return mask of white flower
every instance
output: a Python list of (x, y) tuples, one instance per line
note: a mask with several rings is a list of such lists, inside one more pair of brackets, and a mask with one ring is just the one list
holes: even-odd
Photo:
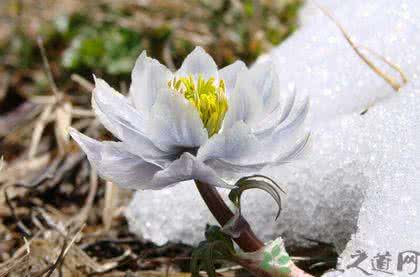
[[(279, 91), (278, 77), (271, 65), (257, 65), (248, 70), (243, 62), (238, 61), (218, 71), (215, 61), (202, 48), (198, 47), (187, 56), (179, 70), (173, 73), (157, 61), (146, 56), (145, 51), (140, 55), (133, 70), (129, 97), (125, 97), (116, 91), (101, 79), (95, 79), (95, 88), (93, 92), (92, 105), (97, 116), (102, 123), (121, 142), (100, 142), (90, 138), (72, 129), (71, 134), (87, 155), (89, 160), (102, 177), (122, 186), (137, 189), (160, 189), (178, 182), (193, 179), (219, 187), (231, 187), (227, 180), (241, 175), (259, 171), (266, 166), (287, 162), (298, 154), (307, 142), (307, 137), (298, 138), (299, 131), (308, 109), (307, 101), (294, 112), (294, 93), (282, 106)], [(285, 148), (292, 141), (294, 145)]]

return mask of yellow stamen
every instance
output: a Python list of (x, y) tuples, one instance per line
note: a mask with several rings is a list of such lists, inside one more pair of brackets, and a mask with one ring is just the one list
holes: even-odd
[(225, 115), (227, 111), (228, 107), (225, 91), (225, 85), (223, 80), (219, 80), (218, 84), (216, 83), (215, 78), (212, 77), (206, 80), (200, 74), (196, 81), (192, 75), (185, 77), (181, 77), (172, 79), (168, 83), (169, 88), (181, 94), (191, 103), (195, 106), (206, 129), (207, 129), (209, 137), (217, 133), (220, 129)]

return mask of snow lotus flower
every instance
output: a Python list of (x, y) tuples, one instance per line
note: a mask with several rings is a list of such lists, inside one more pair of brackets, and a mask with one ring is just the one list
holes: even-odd
[(95, 114), (101, 122), (120, 142), (109, 141), (101, 142), (88, 137), (73, 129), (69, 132), (87, 155), (90, 162), (97, 170), (100, 176), (122, 186), (135, 189), (161, 189), (179, 182), (192, 179), (215, 186), (232, 188), (231, 181), (239, 176), (260, 171), (264, 167), (284, 163), (292, 159), (301, 152), (308, 140), (308, 136), (301, 135), (300, 128), (308, 110), (308, 101), (296, 108), (294, 93), (285, 99), (280, 98), (278, 77), (272, 65), (262, 64), (248, 69), (243, 62), (238, 61), (219, 70), (213, 59), (201, 48), (197, 47), (186, 58), (178, 71), (172, 72), (156, 60), (148, 57), (144, 51), (137, 60), (132, 73), (132, 81), (128, 98), (114, 90), (103, 80), (95, 78), (95, 87), (93, 91), (92, 104)]

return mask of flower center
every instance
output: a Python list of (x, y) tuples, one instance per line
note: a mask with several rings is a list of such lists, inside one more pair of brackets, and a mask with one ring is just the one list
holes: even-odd
[(227, 100), (225, 92), (225, 85), (223, 80), (221, 80), (217, 83), (213, 77), (206, 80), (200, 74), (196, 80), (195, 80), (192, 75), (185, 77), (175, 77), (168, 82), (168, 87), (181, 94), (191, 103), (195, 106), (206, 129), (207, 129), (209, 137), (217, 133), (221, 128), (223, 120), (228, 108)]

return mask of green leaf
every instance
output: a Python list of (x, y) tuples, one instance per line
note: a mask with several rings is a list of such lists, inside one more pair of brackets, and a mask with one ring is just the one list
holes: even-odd
[(234, 247), (232, 239), (229, 236), (222, 232), (221, 228), (218, 226), (213, 225), (208, 227), (205, 233), (205, 236), (208, 242), (211, 242), (220, 241), (224, 242), (229, 249), (233, 252), (234, 252)]
[(248, 17), (252, 17), (254, 14), (254, 2), (250, 0), (246, 0), (243, 4), (245, 13)]
[(286, 274), (290, 274), (291, 273), (291, 269), (288, 267), (280, 267), (279, 270), (281, 273)]
[(275, 245), (272, 249), (271, 254), (273, 257), (276, 257), (280, 254), (281, 250), (280, 246), (279, 245)]
[(191, 257), (190, 267), (191, 273), (193, 277), (199, 277), (200, 265), (201, 260), (203, 256), (204, 250), (205, 252), (205, 247), (203, 247), (203, 242), (199, 244), (199, 245), (192, 253), (192, 259)]
[(216, 270), (214, 264), (214, 258), (213, 253), (215, 245), (216, 244), (212, 243), (208, 246), (210, 247), (205, 251), (205, 255), (203, 259), (204, 269), (208, 275), (210, 277), (216, 277)]
[(271, 254), (271, 253), (265, 251), (264, 253), (263, 251), (263, 261), (269, 262), (272, 261), (273, 257)]
[(229, 194), (229, 198), (236, 207), (240, 210), (240, 199), (243, 192), (250, 189), (259, 189), (265, 191), (271, 195), (276, 202), (278, 206), (278, 211), (276, 216), (276, 220), (279, 216), (281, 211), (281, 199), (279, 191), (285, 193), (277, 183), (273, 180), (268, 177), (261, 175), (253, 175), (251, 176), (243, 177), (236, 182), (235, 187)]
[(280, 256), (278, 260), (277, 260), (280, 265), (284, 265), (288, 263), (290, 261), (290, 257), (287, 255), (282, 255), (284, 256)]
[(137, 57), (143, 48), (140, 33), (123, 27), (119, 27), (111, 24), (105, 24), (98, 27), (87, 22), (84, 22), (78, 27), (70, 37), (70, 46), (64, 52), (62, 60), (62, 64), (67, 68), (73, 70), (81, 70), (90, 69), (101, 70), (111, 75), (115, 75), (128, 74), (131, 70)]
[(260, 266), (260, 267), (266, 271), (269, 271), (271, 268), (270, 262), (263, 261)]
[(216, 277), (215, 262), (219, 260), (232, 260), (233, 256), (236, 254), (233, 247), (233, 243), (230, 237), (226, 235), (221, 232), (220, 227), (216, 226), (210, 226), (206, 231), (206, 241), (202, 241), (199, 245), (193, 252), (190, 266), (191, 270), (192, 276), (199, 276), (200, 269), (206, 271), (209, 277)]

